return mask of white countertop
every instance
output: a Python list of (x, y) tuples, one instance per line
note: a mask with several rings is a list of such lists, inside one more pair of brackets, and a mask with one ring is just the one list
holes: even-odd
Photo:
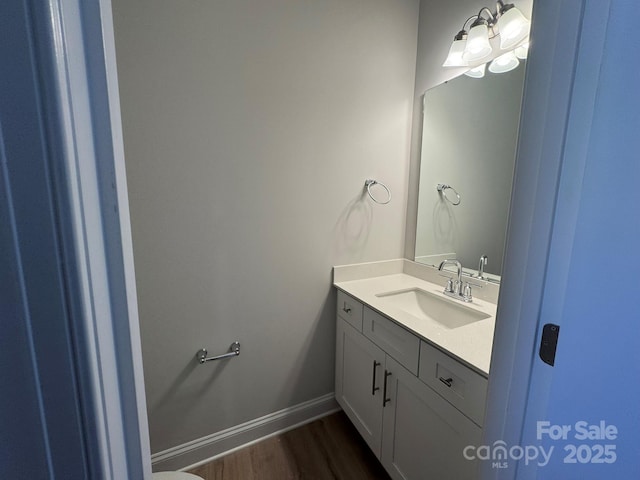
[[(495, 324), (496, 304), (476, 297), (469, 303), (462, 303), (466, 306), (487, 314), (488, 318), (455, 328), (449, 328), (435, 321), (419, 318), (391, 304), (383, 298), (376, 296), (382, 293), (417, 288), (439, 295), (451, 302), (459, 302), (444, 295), (442, 286), (406, 273), (390, 273), (386, 272), (379, 276), (333, 282), (336, 287), (401, 325), (419, 337), (455, 357), (483, 375), (488, 376), (489, 371), (493, 338)], [(370, 273), (375, 274), (375, 267)]]

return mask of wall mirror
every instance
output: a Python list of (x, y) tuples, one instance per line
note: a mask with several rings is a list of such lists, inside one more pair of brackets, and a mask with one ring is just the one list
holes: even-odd
[(480, 257), (487, 256), (484, 272), (489, 280), (499, 282), (502, 266), (508, 212), (511, 193), (524, 78), (525, 62), (521, 61), (518, 67), (506, 73), (495, 74), (487, 72), (483, 78), (472, 78), (464, 74), (427, 91), (423, 98), (423, 123), (415, 261), (436, 266), (445, 258), (454, 258), (460, 261), (466, 274), (477, 275)]

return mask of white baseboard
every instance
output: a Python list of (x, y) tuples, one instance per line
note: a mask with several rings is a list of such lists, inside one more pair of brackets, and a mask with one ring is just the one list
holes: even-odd
[(250, 445), (264, 439), (292, 429), (340, 410), (333, 392), (317, 398), (264, 416), (227, 429), (151, 455), (153, 471), (168, 471), (187, 470), (202, 465), (231, 452)]

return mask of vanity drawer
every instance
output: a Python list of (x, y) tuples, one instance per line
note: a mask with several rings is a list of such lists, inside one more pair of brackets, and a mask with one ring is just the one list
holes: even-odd
[(363, 305), (353, 298), (340, 290), (337, 291), (337, 315), (362, 333), (363, 309)]
[(483, 422), (487, 387), (487, 379), (426, 342), (421, 340), (420, 353), (419, 378), (427, 384), (478, 425), (482, 426)]
[(418, 369), (418, 363), (420, 348), (420, 339), (394, 322), (365, 306), (364, 312), (363, 333), (387, 353), (415, 375), (417, 375)]

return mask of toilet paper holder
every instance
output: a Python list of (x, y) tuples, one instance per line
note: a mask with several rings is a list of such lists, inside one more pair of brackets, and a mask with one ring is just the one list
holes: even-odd
[(207, 357), (208, 353), (207, 349), (203, 348), (196, 352), (196, 358), (199, 362), (201, 364), (211, 361), (238, 356), (240, 353), (240, 344), (237, 340), (230, 345), (229, 350), (231, 350), (227, 353), (216, 356), (211, 357)]

